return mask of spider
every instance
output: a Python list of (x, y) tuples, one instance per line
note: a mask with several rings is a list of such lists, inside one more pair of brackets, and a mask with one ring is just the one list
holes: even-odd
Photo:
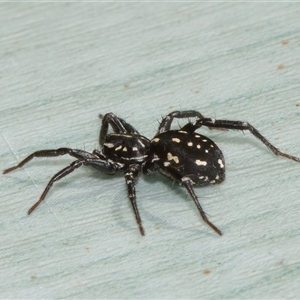
[[(91, 153), (82, 150), (67, 148), (35, 151), (18, 164), (3, 171), (3, 175), (21, 167), (35, 157), (47, 157), (67, 155), (77, 158), (70, 165), (61, 170), (52, 177), (39, 199), (28, 211), (29, 215), (43, 201), (54, 182), (59, 180), (83, 165), (89, 166), (101, 172), (111, 175), (120, 173), (124, 175), (128, 193), (128, 197), (132, 206), (141, 236), (145, 235), (136, 201), (136, 195), (134, 181), (140, 173), (147, 174), (157, 171), (171, 180), (177, 182), (185, 188), (193, 200), (204, 222), (212, 228), (217, 234), (222, 235), (221, 231), (208, 219), (198, 200), (192, 185), (201, 186), (222, 183), (225, 178), (225, 161), (222, 152), (216, 144), (208, 138), (195, 132), (202, 126), (221, 129), (248, 130), (276, 155), (300, 162), (300, 159), (280, 151), (275, 147), (251, 125), (247, 122), (206, 118), (200, 112), (192, 110), (174, 111), (163, 118), (152, 141), (143, 136), (131, 125), (124, 120), (111, 113), (98, 116), (103, 120), (99, 138), (101, 150), (95, 150)], [(186, 124), (178, 130), (170, 130), (174, 118), (195, 118), (195, 121)], [(107, 133), (110, 125), (114, 133)]]

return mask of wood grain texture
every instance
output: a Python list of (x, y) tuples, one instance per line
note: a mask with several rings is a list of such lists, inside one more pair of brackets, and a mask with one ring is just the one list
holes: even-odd
[[(177, 109), (194, 109), (209, 117), (249, 121), (280, 149), (300, 157), (300, 102), (299, 95), (300, 73), (300, 5), (290, 3), (23, 3), (2, 3), (0, 13), (0, 90), (1, 170), (10, 167), (35, 150), (65, 146), (90, 150), (97, 148), (100, 122), (96, 115), (112, 111), (135, 126), (147, 137), (152, 137), (162, 116)], [(194, 205), (184, 190), (158, 175), (139, 179), (137, 186), (138, 204), (146, 233), (143, 239), (139, 234), (127, 196), (123, 177), (110, 177), (82, 168), (55, 185), (44, 202), (30, 217), (25, 212), (38, 198), (51, 176), (73, 160), (68, 157), (37, 159), (21, 169), (1, 177), (0, 226), (0, 298), (105, 298), (110, 299), (205, 298), (209, 299), (232, 298), (298, 298), (300, 291), (299, 279), (300, 273), (300, 200), (299, 196), (300, 164), (275, 157), (258, 141), (248, 133), (203, 130), (203, 134), (209, 135), (223, 150), (227, 165), (227, 179), (222, 185), (195, 189), (211, 220), (225, 233), (221, 238), (203, 224)]]

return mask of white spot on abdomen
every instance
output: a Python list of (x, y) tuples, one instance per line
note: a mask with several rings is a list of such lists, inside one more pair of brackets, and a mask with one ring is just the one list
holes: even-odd
[(200, 166), (201, 165), (206, 166), (207, 164), (207, 162), (206, 161), (196, 160), (195, 163)]
[(170, 152), (167, 154), (167, 158), (170, 162), (170, 160), (174, 160), (176, 162), (174, 163), (179, 163), (179, 160), (177, 156), (173, 156)]
[(180, 139), (176, 138), (172, 138), (172, 141), (177, 142), (175, 143), (180, 143)]
[(224, 168), (224, 165), (222, 160), (220, 159), (218, 159), (218, 163), (220, 166), (220, 168)]

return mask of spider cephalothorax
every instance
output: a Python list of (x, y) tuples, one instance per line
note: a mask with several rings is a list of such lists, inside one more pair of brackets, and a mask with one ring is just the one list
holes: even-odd
[[(77, 168), (83, 165), (90, 166), (106, 174), (115, 174), (120, 173), (124, 175), (128, 191), (128, 196), (132, 205), (141, 235), (145, 234), (136, 202), (136, 194), (134, 184), (136, 177), (142, 172), (146, 174), (157, 171), (186, 188), (196, 205), (204, 221), (216, 232), (221, 235), (221, 231), (209, 221), (199, 202), (192, 185), (200, 186), (221, 183), (225, 178), (225, 163), (223, 154), (216, 144), (208, 138), (195, 132), (202, 126), (223, 129), (248, 130), (263, 143), (276, 155), (282, 156), (300, 163), (300, 158), (289, 155), (278, 150), (251, 125), (247, 122), (224, 120), (218, 120), (204, 117), (198, 111), (190, 111), (175, 111), (167, 115), (160, 124), (157, 132), (152, 141), (141, 135), (138, 131), (124, 120), (111, 113), (101, 116), (102, 120), (99, 141), (102, 150), (95, 150), (91, 153), (82, 150), (67, 148), (62, 148), (51, 150), (42, 150), (34, 152), (18, 164), (3, 171), (4, 174), (21, 167), (35, 157), (43, 157), (58, 156), (68, 154), (76, 158), (76, 160), (53, 176), (47, 185), (39, 200), (29, 209), (28, 215), (43, 201), (53, 183), (72, 172)], [(174, 118), (195, 118), (194, 122), (189, 122), (178, 130), (170, 130)], [(113, 128), (113, 133), (108, 133), (108, 126)]]

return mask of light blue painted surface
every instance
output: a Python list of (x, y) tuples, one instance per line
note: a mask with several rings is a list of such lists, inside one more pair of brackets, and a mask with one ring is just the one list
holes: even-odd
[[(0, 90), (1, 170), (11, 166), (35, 150), (65, 146), (90, 150), (96, 148), (100, 123), (97, 114), (112, 111), (126, 119), (148, 137), (153, 135), (162, 116), (176, 109), (195, 109), (207, 116), (248, 121), (255, 126), (280, 149), (300, 157), (300, 98), (299, 94), (300, 72), (300, 8), (299, 4), (243, 3), (156, 3), (66, 4), (2, 3), (0, 7)], [(248, 133), (211, 131), (203, 129), (224, 151), (227, 164), (227, 180), (221, 185), (195, 190), (211, 220), (225, 233), (223, 237), (218, 236), (202, 222), (192, 202), (183, 190), (158, 176), (140, 179), (137, 186), (138, 204), (147, 236), (140, 236), (126, 196), (124, 181), (121, 177), (110, 178), (87, 169), (79, 170), (55, 185), (44, 203), (29, 217), (25, 212), (38, 198), (51, 176), (73, 160), (66, 158), (35, 160), (22, 169), (1, 177), (0, 226), (0, 298), (185, 298), (298, 298), (300, 291), (299, 279), (300, 273), (300, 200), (299, 195), (300, 165), (282, 158), (276, 158)]]

